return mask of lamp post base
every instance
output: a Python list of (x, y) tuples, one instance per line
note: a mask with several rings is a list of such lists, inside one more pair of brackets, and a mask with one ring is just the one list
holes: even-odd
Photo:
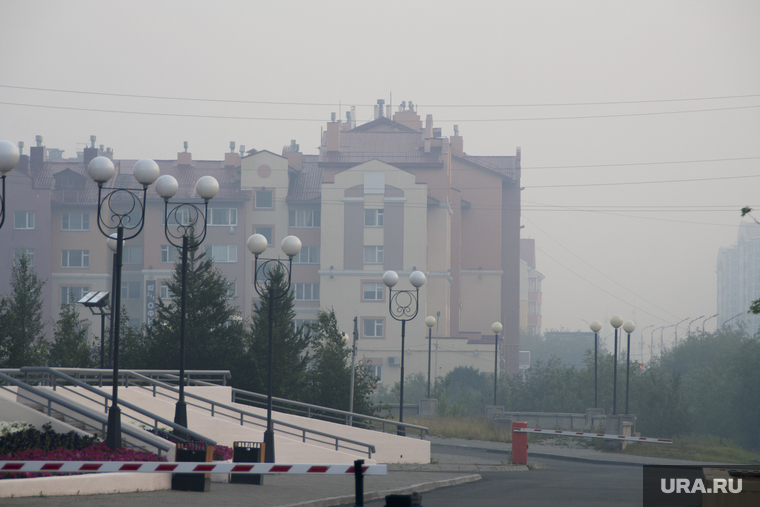
[[(181, 400), (176, 403), (175, 412), (174, 423), (183, 427), (187, 428), (187, 404)], [(176, 435), (176, 430), (174, 432)]]
[(265, 455), (265, 463), (275, 463), (275, 452), (274, 433), (273, 429), (269, 428), (264, 433)]
[(399, 424), (397, 427), (397, 436), (405, 436), (405, 427)]
[(113, 405), (109, 408), (107, 429), (106, 436), (106, 444), (110, 450), (120, 449), (122, 446), (120, 417), (121, 413), (119, 405)]

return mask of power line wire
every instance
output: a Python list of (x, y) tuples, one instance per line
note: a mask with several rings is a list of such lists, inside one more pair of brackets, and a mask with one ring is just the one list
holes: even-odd
[(542, 185), (533, 185), (527, 186), (524, 188), (554, 188), (577, 187), (613, 186), (650, 184), (669, 183), (696, 182), (704, 181), (727, 180), (734, 179), (755, 178), (760, 177), (760, 175), (747, 175), (745, 176), (735, 176), (708, 178), (699, 178), (675, 180), (659, 180), (632, 182), (601, 183), (579, 184)]
[(650, 165), (688, 164), (695, 163), (720, 162), (750, 160), (756, 160), (760, 159), (760, 156), (753, 156), (751, 157), (723, 158), (717, 159), (705, 159), (695, 160), (675, 161), (653, 162), (626, 163), (608, 164), (571, 165), (567, 166), (533, 166), (521, 167), (522, 170), (551, 169), (569, 169), (592, 168), (621, 167), (643, 166)]

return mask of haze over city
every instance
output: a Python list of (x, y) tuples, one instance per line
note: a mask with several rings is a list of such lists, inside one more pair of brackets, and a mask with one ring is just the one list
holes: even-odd
[[(465, 151), (485, 155), (511, 155), (522, 148), (522, 237), (536, 239), (537, 268), (543, 275), (543, 329), (588, 330), (583, 320), (608, 322), (613, 313), (635, 321), (639, 327), (669, 325), (716, 313), (716, 260), (718, 249), (735, 243), (742, 206), (756, 207), (760, 157), (760, 4), (752, 1), (698, 2), (355, 2), (54, 2), (9, 0), (3, 3), (4, 30), (0, 31), (0, 138), (33, 146), (36, 135), (43, 135), (46, 147), (64, 150), (64, 157), (75, 157), (93, 134), (119, 158), (174, 159), (186, 140), (195, 160), (221, 159), (231, 143), (277, 153), (294, 138), (304, 153), (317, 153), (321, 131), (333, 111), (341, 117), (355, 105), (358, 124), (371, 120), (377, 98), (396, 109), (402, 101), (414, 101), (422, 118), (429, 113), (447, 137), (458, 124)], [(713, 331), (716, 318), (705, 325)]]

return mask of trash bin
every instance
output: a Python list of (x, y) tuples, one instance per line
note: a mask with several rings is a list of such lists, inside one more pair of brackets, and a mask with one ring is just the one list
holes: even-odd
[(385, 507), (421, 507), (422, 503), (422, 495), (417, 492), (410, 494), (394, 494), (385, 496)]
[[(233, 463), (264, 463), (265, 444), (257, 442), (234, 441), (233, 444)], [(261, 474), (239, 473), (230, 473), (230, 483), (264, 485), (264, 476)]]
[[(188, 474), (177, 473), (172, 475), (172, 490), (203, 492), (210, 492), (210, 474), (200, 474), (196, 473)], [(178, 443), (176, 450), (176, 462), (211, 462), (213, 459), (214, 446), (207, 446), (204, 444), (182, 444)]]

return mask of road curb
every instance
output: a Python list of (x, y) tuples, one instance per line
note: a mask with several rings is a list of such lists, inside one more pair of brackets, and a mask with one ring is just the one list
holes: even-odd
[[(373, 492), (365, 492), (365, 502), (384, 498), (386, 496), (392, 494), (410, 494), (416, 492), (425, 492), (440, 488), (454, 486), (478, 481), (482, 479), (479, 474), (475, 474), (438, 481), (427, 482), (400, 488)], [(347, 496), (335, 497), (324, 499), (293, 504), (289, 504), (282, 507), (328, 507), (342, 505), (354, 504), (356, 498), (353, 494)]]
[(527, 465), (500, 465), (468, 464), (388, 464), (388, 472), (408, 471), (407, 472), (506, 472), (528, 471)]

